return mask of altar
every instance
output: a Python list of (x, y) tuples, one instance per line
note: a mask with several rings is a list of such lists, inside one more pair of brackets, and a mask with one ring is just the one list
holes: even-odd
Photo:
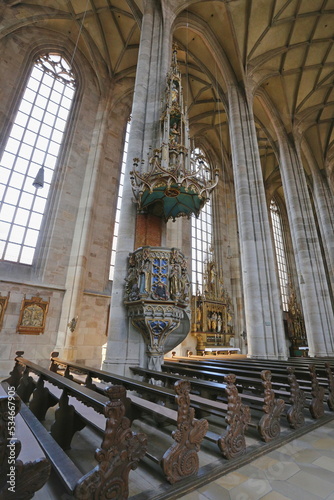
[(218, 355), (218, 353), (223, 354), (228, 354), (236, 353), (236, 354), (240, 352), (240, 350), (239, 348), (229, 347), (216, 347), (210, 348), (206, 347), (204, 350), (203, 356), (204, 356), (208, 353), (209, 354)]
[(234, 347), (233, 309), (231, 300), (223, 285), (222, 274), (216, 269), (216, 265), (214, 261), (208, 261), (206, 265), (204, 276), (204, 288), (203, 293), (197, 293), (197, 295), (192, 297), (192, 333), (197, 337), (197, 355), (205, 355), (206, 352), (216, 352), (219, 350), (231, 351)]

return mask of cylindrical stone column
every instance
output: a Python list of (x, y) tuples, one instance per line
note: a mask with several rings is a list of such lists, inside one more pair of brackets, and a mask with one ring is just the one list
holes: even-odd
[(269, 212), (267, 207), (253, 114), (250, 106), (245, 96), (237, 86), (230, 85), (228, 93), (231, 143), (239, 235), (246, 329), (249, 357), (275, 359), (287, 359), (287, 348), (284, 331), (282, 313), (281, 299), (275, 263), (275, 257), (269, 221)]
[[(334, 356), (334, 316), (322, 254), (316, 229), (316, 225), (310, 199), (304, 170), (295, 148), (288, 140), (281, 137), (279, 141), (281, 165), (281, 174), (288, 215), (299, 282), (300, 292), (310, 356)], [(319, 186), (317, 186), (318, 195), (320, 194)]]
[(320, 172), (318, 172), (312, 175), (313, 185), (313, 197), (315, 209), (323, 244), (330, 281), (334, 288), (334, 201), (329, 189), (329, 187), (326, 181), (322, 176)]
[(133, 201), (133, 194), (130, 179), (130, 172), (133, 167), (133, 158), (137, 157), (144, 158), (150, 147), (154, 147), (158, 135), (157, 124), (159, 124), (161, 96), (166, 84), (166, 76), (170, 61), (170, 27), (166, 19), (163, 19), (160, 9), (151, 0), (145, 2), (139, 53), (138, 59), (132, 116), (120, 218), (110, 312), (109, 328), (106, 355), (103, 365), (103, 369), (121, 374), (127, 373), (127, 366), (141, 363), (145, 354), (145, 346), (141, 337), (129, 322), (126, 310), (123, 303), (125, 279), (127, 275), (127, 262), (129, 254), (135, 250), (137, 205)]

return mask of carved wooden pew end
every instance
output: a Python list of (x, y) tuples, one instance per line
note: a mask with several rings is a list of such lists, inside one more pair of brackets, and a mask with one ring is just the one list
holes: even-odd
[(187, 477), (198, 474), (199, 464), (198, 452), (202, 441), (208, 429), (208, 423), (206, 419), (196, 420), (194, 417), (194, 409), (190, 407), (190, 382), (183, 380), (179, 380), (174, 385), (176, 394), (176, 399), (178, 406), (177, 429), (173, 431), (172, 436), (175, 442), (164, 454), (161, 461), (161, 466), (168, 481), (173, 484)]
[(105, 406), (106, 425), (106, 429), (103, 441), (100, 448), (96, 450), (95, 457), (98, 463), (95, 468), (80, 479), (75, 489), (75, 497), (79, 500), (88, 499), (87, 494), (89, 491), (89, 499), (96, 500), (103, 498), (117, 498), (124, 499), (128, 498), (129, 491), (128, 478), (130, 470), (137, 468), (139, 460), (144, 456), (147, 450), (147, 439), (145, 434), (141, 433), (136, 434), (132, 432), (130, 428), (131, 424), (129, 419), (125, 415), (125, 408), (122, 402), (126, 395), (125, 387), (121, 386), (110, 386), (105, 391), (111, 401)]
[[(104, 435), (101, 447), (97, 449), (95, 455), (98, 465), (84, 476), (68, 457), (27, 405), (22, 405), (22, 416), (58, 475), (67, 491), (79, 500), (109, 498), (127, 499), (129, 490), (129, 474), (131, 470), (136, 468), (147, 450), (147, 440), (145, 434), (131, 432), (131, 421), (125, 416), (125, 408), (123, 402), (127, 399), (125, 387), (116, 385), (107, 388), (104, 396), (93, 395), (93, 391), (79, 386), (71, 381), (60, 376), (20, 357), (16, 359), (16, 366), (20, 364), (40, 376), (35, 391), (48, 396), (49, 391), (45, 392), (44, 379), (63, 388), (63, 392), (58, 410), (55, 412), (56, 421), (51, 428), (51, 432), (56, 430), (59, 435), (67, 422), (66, 416), (71, 409), (71, 405), (68, 405), (68, 395), (66, 391), (73, 391), (73, 396), (86, 402), (90, 400), (103, 408), (106, 419)], [(41, 398), (44, 412), (45, 399)], [(35, 399), (35, 411), (37, 407), (37, 399)], [(26, 372), (21, 370), (21, 376)], [(51, 465), (47, 463), (50, 471)], [(28, 498), (22, 496), (22, 500)], [(16, 499), (21, 500), (21, 496)], [(33, 397), (30, 404), (34, 401)]]
[(261, 438), (266, 442), (268, 442), (279, 437), (281, 429), (280, 422), (281, 415), (285, 407), (285, 402), (281, 399), (275, 398), (275, 394), (272, 388), (271, 379), (272, 375), (270, 370), (262, 370), (261, 374), (264, 390), (264, 403), (263, 410), (265, 413), (258, 424), (258, 428)]

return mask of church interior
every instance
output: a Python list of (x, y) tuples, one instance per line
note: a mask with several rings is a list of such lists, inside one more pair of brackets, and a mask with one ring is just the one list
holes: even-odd
[[(333, 438), (320, 451), (318, 442), (333, 431), (334, 379), (334, 0), (3, 0), (0, 6), (0, 375), (3, 381), (0, 392), (0, 451), (11, 433), (6, 410), (12, 405), (19, 433), (26, 435), (13, 460), (32, 460), (27, 437), (38, 445), (46, 458), (34, 464), (38, 484), (15, 465), (16, 488), (31, 488), (37, 500), (75, 498), (153, 500), (179, 498), (266, 500), (334, 498), (334, 483), (308, 495), (298, 487), (293, 495), (266, 484), (266, 491), (240, 489), (241, 468), (254, 461), (247, 478), (255, 480), (265, 455), (270, 463), (288, 462), (289, 449), (300, 458), (302, 436), (314, 436), (313, 463), (326, 485), (332, 483), (324, 471), (334, 471)], [(11, 449), (1, 454), (0, 488), (15, 487), (6, 481)], [(218, 480), (219, 494), (194, 492)], [(161, 457), (157, 451), (170, 439), (175, 441)], [(296, 460), (289, 469), (306, 472)], [(233, 483), (221, 483), (228, 473)], [(65, 486), (57, 490), (60, 476)], [(150, 453), (150, 439), (156, 442)], [(151, 475), (152, 461), (157, 470)]]

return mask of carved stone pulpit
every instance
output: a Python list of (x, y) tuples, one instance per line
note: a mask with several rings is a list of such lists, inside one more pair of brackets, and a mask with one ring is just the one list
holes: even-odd
[(190, 329), (190, 284), (185, 256), (176, 248), (153, 247), (146, 246), (138, 249), (129, 256), (125, 290), (125, 304), (128, 310), (128, 315), (133, 326), (140, 331), (147, 346), (147, 367), (151, 369), (160, 370), (164, 353), (168, 352), (184, 340)]

